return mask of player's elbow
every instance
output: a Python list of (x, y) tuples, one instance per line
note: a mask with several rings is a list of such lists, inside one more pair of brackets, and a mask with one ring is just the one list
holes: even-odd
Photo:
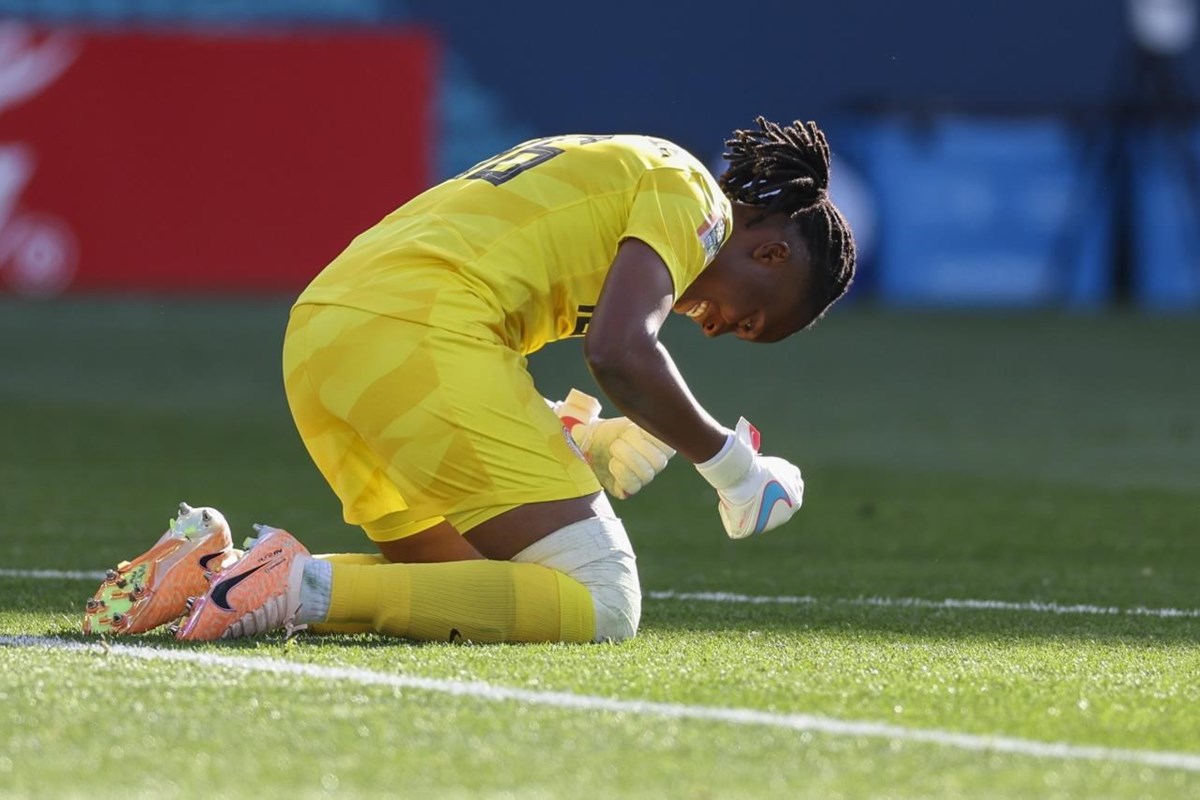
[(584, 340), (583, 353), (588, 369), (595, 375), (607, 374), (620, 371), (621, 367), (619, 353), (613, 348), (605, 345), (593, 343), (589, 338)]
[(616, 383), (634, 381), (637, 374), (649, 360), (656, 356), (656, 343), (652, 340), (648, 341), (627, 337), (609, 337), (589, 336), (584, 339), (583, 352), (588, 368), (598, 380), (607, 379)]
[(590, 346), (585, 340), (584, 355), (587, 366), (597, 383), (611, 396), (620, 397), (636, 389), (639, 358), (636, 350), (626, 349), (604, 345)]

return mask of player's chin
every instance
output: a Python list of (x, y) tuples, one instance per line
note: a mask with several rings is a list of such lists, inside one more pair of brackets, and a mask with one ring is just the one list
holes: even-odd
[(737, 336), (740, 340), (748, 343), (759, 344), (769, 344), (781, 341), (791, 335), (792, 331), (763, 331), (752, 337)]
[(784, 332), (766, 333), (752, 339), (744, 340), (751, 343), (758, 344), (770, 344), (779, 342), (789, 337), (795, 331), (788, 331)]
[(806, 329), (812, 322), (806, 321), (795, 320), (786, 325), (779, 325), (767, 328), (758, 336), (753, 341), (758, 343), (767, 344), (776, 343), (784, 340), (797, 333)]

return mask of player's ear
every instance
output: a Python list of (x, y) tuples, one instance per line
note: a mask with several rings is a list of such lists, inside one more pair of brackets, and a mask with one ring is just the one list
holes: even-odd
[(784, 240), (780, 239), (761, 243), (753, 250), (753, 257), (758, 262), (768, 266), (777, 266), (787, 262), (791, 254), (791, 246)]

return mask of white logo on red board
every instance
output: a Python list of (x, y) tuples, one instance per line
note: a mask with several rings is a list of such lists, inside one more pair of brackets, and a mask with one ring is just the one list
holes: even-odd
[[(78, 244), (75, 236), (66, 222), (52, 215), (24, 209), (20, 202), (21, 194), (35, 173), (37, 160), (31, 145), (19, 142), (0, 143), (0, 278), (17, 294), (51, 297), (65, 289), (73, 277), (78, 259)], [(0, 113), (33, 97), (55, 82), (76, 60), (81, 47), (73, 37), (58, 32), (39, 37), (29, 26), (4, 22), (0, 27)]]

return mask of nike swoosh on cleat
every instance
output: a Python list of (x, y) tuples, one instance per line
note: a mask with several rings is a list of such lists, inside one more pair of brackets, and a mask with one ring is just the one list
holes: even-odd
[(792, 503), (786, 490), (776, 481), (770, 481), (764, 488), (761, 498), (759, 513), (753, 530), (754, 534), (761, 533), (765, 528), (774, 506), (781, 501), (791, 508)]
[(209, 570), (209, 564), (213, 559), (224, 555), (224, 551), (219, 551), (200, 557), (199, 559), (199, 563), (202, 569)]
[(213, 588), (211, 596), (213, 602), (219, 607), (227, 611), (231, 611), (235, 610), (227, 603), (227, 593), (244, 580), (248, 578), (257, 571), (268, 565), (267, 561), (241, 574), (222, 581)]

